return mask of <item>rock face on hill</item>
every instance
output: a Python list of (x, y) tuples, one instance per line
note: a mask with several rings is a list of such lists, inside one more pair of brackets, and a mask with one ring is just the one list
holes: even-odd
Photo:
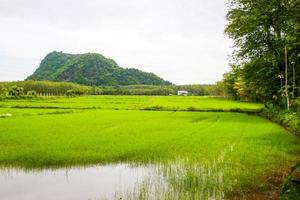
[(132, 68), (123, 68), (119, 67), (117, 63), (113, 60), (105, 57), (100, 54), (95, 53), (77, 54), (70, 54), (59, 52), (54, 51), (46, 55), (46, 56), (42, 61), (38, 69), (31, 75), (26, 80), (40, 80), (59, 81), (72, 82), (81, 84), (86, 85), (107, 86), (126, 85), (170, 85), (171, 83), (162, 79), (156, 75), (152, 73), (144, 72), (140, 70)]

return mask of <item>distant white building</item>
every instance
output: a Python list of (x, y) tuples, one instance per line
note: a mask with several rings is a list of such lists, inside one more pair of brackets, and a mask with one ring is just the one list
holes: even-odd
[(188, 91), (183, 90), (179, 90), (178, 92), (177, 90), (177, 95), (182, 96), (187, 96), (188, 95)]

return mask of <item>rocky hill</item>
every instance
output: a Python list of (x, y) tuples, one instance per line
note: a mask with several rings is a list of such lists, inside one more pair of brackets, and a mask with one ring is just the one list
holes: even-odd
[(55, 51), (48, 54), (42, 61), (38, 69), (31, 75), (26, 80), (44, 80), (57, 81), (72, 82), (81, 84), (86, 85), (106, 86), (127, 85), (170, 85), (171, 83), (162, 79), (156, 75), (152, 73), (144, 72), (140, 70), (132, 68), (123, 68), (119, 66), (114, 60), (107, 58), (100, 54), (95, 53), (77, 54), (69, 54)]

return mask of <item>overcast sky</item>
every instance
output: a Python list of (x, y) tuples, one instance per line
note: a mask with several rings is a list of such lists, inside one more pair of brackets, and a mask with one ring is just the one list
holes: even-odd
[(134, 67), (148, 72), (152, 72), (176, 84), (207, 83), (213, 83), (221, 79), (224, 72), (228, 70), (228, 57), (231, 52), (232, 43), (227, 36), (223, 34), (226, 22), (225, 17), (227, 11), (226, 0), (0, 0), (0, 81), (17, 80), (22, 80), (32, 73), (38, 67), (41, 60), (47, 53), (55, 50), (70, 53), (82, 53), (91, 52), (100, 53), (107, 57), (114, 59), (121, 67)]

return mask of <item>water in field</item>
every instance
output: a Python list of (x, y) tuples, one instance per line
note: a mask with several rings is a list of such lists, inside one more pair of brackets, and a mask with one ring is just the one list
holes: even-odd
[(231, 184), (225, 183), (224, 174), (225, 165), (219, 165), (218, 163), (210, 164), (192, 165), (185, 162), (177, 161), (179, 162), (166, 163), (158, 165), (138, 166), (133, 166), (126, 164), (88, 167), (86, 168), (78, 168), (47, 170), (32, 170), (26, 171), (18, 169), (0, 169), (0, 200), (30, 200), (41, 199), (45, 200), (50, 199), (61, 200), (59, 199), (85, 200), (120, 199), (147, 199), (151, 200), (160, 199), (224, 199), (224, 192)]
[(116, 199), (117, 191), (121, 194), (125, 191), (129, 190), (134, 187), (137, 182), (148, 174), (148, 169), (143, 167), (133, 167), (123, 164), (116, 165), (100, 166), (84, 168), (59, 169), (51, 170), (28, 171), (13, 169), (0, 169), (0, 200), (36, 200), (41, 199), (46, 200), (50, 199), (61, 200), (73, 199), (71, 200), (106, 199)]

